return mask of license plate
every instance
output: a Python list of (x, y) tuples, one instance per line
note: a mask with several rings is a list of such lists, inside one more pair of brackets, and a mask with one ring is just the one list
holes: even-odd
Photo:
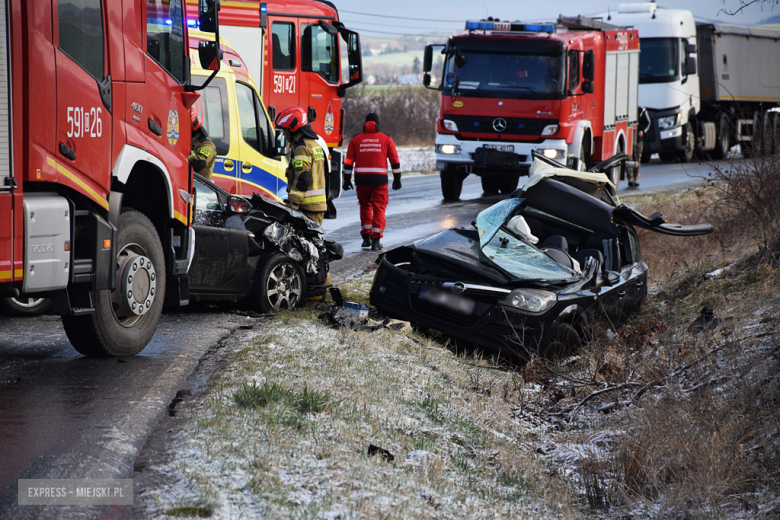
[(440, 290), (434, 287), (423, 286), (418, 296), (424, 300), (461, 314), (470, 315), (473, 313), (475, 305), (474, 301), (465, 297)]
[(514, 146), (512, 145), (498, 145), (486, 144), (485, 143), (484, 148), (504, 152), (514, 153)]

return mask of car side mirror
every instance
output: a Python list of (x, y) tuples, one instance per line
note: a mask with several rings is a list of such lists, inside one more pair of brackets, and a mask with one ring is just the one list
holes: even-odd
[(230, 196), (227, 204), (226, 209), (228, 213), (241, 214), (248, 214), (252, 210), (252, 206), (250, 202), (242, 197)]

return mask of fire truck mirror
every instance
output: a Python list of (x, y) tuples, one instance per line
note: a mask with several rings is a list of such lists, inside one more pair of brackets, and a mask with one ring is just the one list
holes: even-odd
[[(582, 75), (585, 80), (592, 82), (595, 77), (595, 53), (591, 50), (589, 50), (584, 53), (582, 68)], [(584, 84), (582, 89), (585, 90)]]
[(423, 76), (423, 84), (425, 87), (429, 87), (431, 82), (431, 78), (430, 74), (426, 72)]
[(200, 40), (198, 46), (198, 54), (202, 69), (217, 71), (220, 69), (220, 64), (222, 57), (222, 50), (217, 46), (216, 42)]
[(216, 32), (218, 22), (217, 19), (217, 12), (219, 8), (219, 4), (218, 0), (198, 0), (199, 5), (198, 12), (199, 30), (206, 32), (212, 33)]
[(594, 93), (594, 85), (593, 81), (587, 80), (582, 83), (582, 89), (583, 93), (590, 94)]
[(455, 49), (455, 62), (458, 68), (463, 68), (466, 64), (467, 60), (465, 55), (461, 54), (459, 50)]
[(332, 25), (324, 21), (325, 20), (319, 20), (318, 24), (325, 32), (331, 36), (334, 36), (338, 34), (338, 29)]
[[(423, 68), (423, 72), (426, 73), (430, 72), (432, 68), (433, 54), (433, 47), (430, 45), (426, 46), (424, 51)], [(430, 83), (430, 77), (429, 80)]]

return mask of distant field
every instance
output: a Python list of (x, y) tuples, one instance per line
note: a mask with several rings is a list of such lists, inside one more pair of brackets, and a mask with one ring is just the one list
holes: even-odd
[(374, 56), (363, 56), (363, 66), (368, 69), (370, 67), (380, 65), (398, 67), (408, 66), (411, 67), (415, 57), (419, 59), (421, 64), (423, 59), (423, 50), (398, 53), (393, 53)]

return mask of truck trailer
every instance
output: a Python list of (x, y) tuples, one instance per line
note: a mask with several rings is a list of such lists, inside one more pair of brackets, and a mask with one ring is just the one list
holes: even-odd
[[(446, 44), (426, 47), (423, 66), (425, 86), (442, 91), (436, 129), (436, 164), (441, 176), (442, 195), (446, 199), (459, 199), (464, 178), (470, 174), (480, 175), (485, 193), (509, 193), (516, 189), (520, 175), (527, 175), (534, 150), (561, 163), (583, 170), (620, 152), (632, 153), (637, 123), (637, 96), (639, 61), (639, 40), (637, 32), (585, 17), (568, 18), (561, 16), (555, 24), (527, 24), (489, 19), (467, 22), (465, 32), (451, 37)], [(434, 47), (441, 47), (445, 60), (439, 87), (430, 87), (430, 76)], [(622, 176), (619, 170), (610, 173), (614, 189)]]

